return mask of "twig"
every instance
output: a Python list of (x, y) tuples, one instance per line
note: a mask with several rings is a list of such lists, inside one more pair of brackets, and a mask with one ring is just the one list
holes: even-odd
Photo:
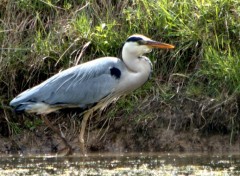
[(62, 58), (73, 45), (78, 41), (79, 41), (79, 38), (75, 39), (73, 43), (66, 49), (57, 61), (55, 65), (55, 68), (59, 62)]
[(91, 42), (90, 41), (85, 44), (84, 45), (82, 48), (80, 53), (78, 57), (77, 58), (76, 63), (75, 61), (75, 65), (78, 65), (81, 58), (84, 52), (90, 44)]
[(75, 15), (80, 11), (87, 7), (90, 3), (88, 1), (84, 6), (74, 12), (74, 16)]
[(230, 101), (235, 97), (233, 96), (231, 96), (231, 97), (217, 104), (212, 107), (208, 108), (205, 112), (207, 112), (211, 111), (211, 110), (223, 105), (224, 104), (225, 104)]
[(46, 2), (42, 0), (39, 0), (42, 2), (50, 6), (61, 10), (65, 10), (65, 9), (54, 5), (48, 2)]

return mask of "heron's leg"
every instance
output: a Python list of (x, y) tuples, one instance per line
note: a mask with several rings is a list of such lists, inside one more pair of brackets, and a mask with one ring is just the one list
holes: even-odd
[(80, 149), (83, 154), (87, 153), (86, 152), (85, 148), (84, 135), (87, 122), (89, 117), (90, 117), (92, 113), (91, 109), (90, 111), (85, 112), (83, 116), (83, 119), (81, 123), (80, 136), (79, 134)]
[(61, 132), (59, 129), (60, 128), (55, 128), (53, 125), (46, 116), (42, 115), (41, 116), (42, 120), (44, 121), (46, 125), (60, 137), (64, 144), (68, 149), (68, 150), (66, 154), (67, 155), (71, 155), (73, 153), (73, 149), (72, 148), (67, 141), (65, 137)]

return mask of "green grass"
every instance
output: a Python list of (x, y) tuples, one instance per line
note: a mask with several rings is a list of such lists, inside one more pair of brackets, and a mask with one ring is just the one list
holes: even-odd
[(201, 71), (202, 74), (207, 76), (209, 79), (210, 88), (213, 87), (219, 87), (219, 85), (221, 85), (221, 89), (219, 90), (223, 89), (227, 90), (229, 93), (238, 92), (240, 91), (240, 62), (239, 63), (240, 59), (238, 52), (232, 52), (228, 50), (229, 51), (218, 51), (209, 46), (209, 48), (205, 51), (204, 56), (204, 61), (203, 66), (204, 66)]
[[(154, 72), (151, 83), (145, 86), (131, 95), (134, 100), (123, 99), (126, 103), (118, 103), (119, 108), (125, 108), (128, 113), (132, 111), (131, 103), (138, 103), (151, 96), (168, 102), (177, 94), (198, 99), (209, 97), (221, 101), (223, 100), (222, 96), (237, 94), (240, 92), (240, 49), (240, 23), (240, 2), (236, 0), (193, 0), (177, 1), (162, 0), (156, 1), (152, 0), (120, 1), (92, 1), (79, 0), (74, 2), (67, 0), (62, 1), (56, 0), (14, 0), (10, 0), (0, 5), (0, 42), (1, 46), (0, 55), (0, 83), (1, 101), (7, 106), (10, 100), (20, 92), (39, 83), (62, 69), (75, 65), (84, 45), (88, 42), (92, 42), (82, 54), (79, 63), (101, 56), (118, 56), (120, 46), (130, 34), (140, 33), (157, 40), (174, 44), (177, 48), (171, 51), (156, 50), (148, 55), (154, 63)], [(111, 111), (110, 115), (118, 113)]]

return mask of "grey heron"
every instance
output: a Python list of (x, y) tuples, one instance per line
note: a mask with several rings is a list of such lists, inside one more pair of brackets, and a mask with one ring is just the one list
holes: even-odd
[[(72, 67), (60, 72), (38, 85), (23, 92), (13, 99), (10, 104), (15, 110), (17, 112), (25, 111), (29, 113), (46, 114), (65, 108), (81, 108), (85, 110), (84, 113), (79, 136), (80, 147), (81, 151), (85, 152), (84, 139), (84, 134), (87, 121), (93, 112), (97, 110), (101, 110), (113, 101), (126, 94), (142, 86), (148, 79), (152, 70), (152, 64), (150, 60), (142, 54), (151, 52), (152, 48), (171, 49), (175, 47), (172, 45), (155, 41), (145, 36), (137, 34), (135, 34), (126, 39), (122, 49), (122, 58), (112, 57), (103, 57)], [(71, 146), (67, 142), (64, 136), (60, 133), (59, 129), (55, 128), (46, 117), (43, 119), (48, 126), (60, 136), (67, 147), (71, 150)]]

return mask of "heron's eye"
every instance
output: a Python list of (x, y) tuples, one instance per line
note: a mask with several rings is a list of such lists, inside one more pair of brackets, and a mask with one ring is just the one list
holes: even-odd
[(136, 42), (140, 45), (145, 45), (146, 43), (146, 41), (144, 40), (140, 40)]

